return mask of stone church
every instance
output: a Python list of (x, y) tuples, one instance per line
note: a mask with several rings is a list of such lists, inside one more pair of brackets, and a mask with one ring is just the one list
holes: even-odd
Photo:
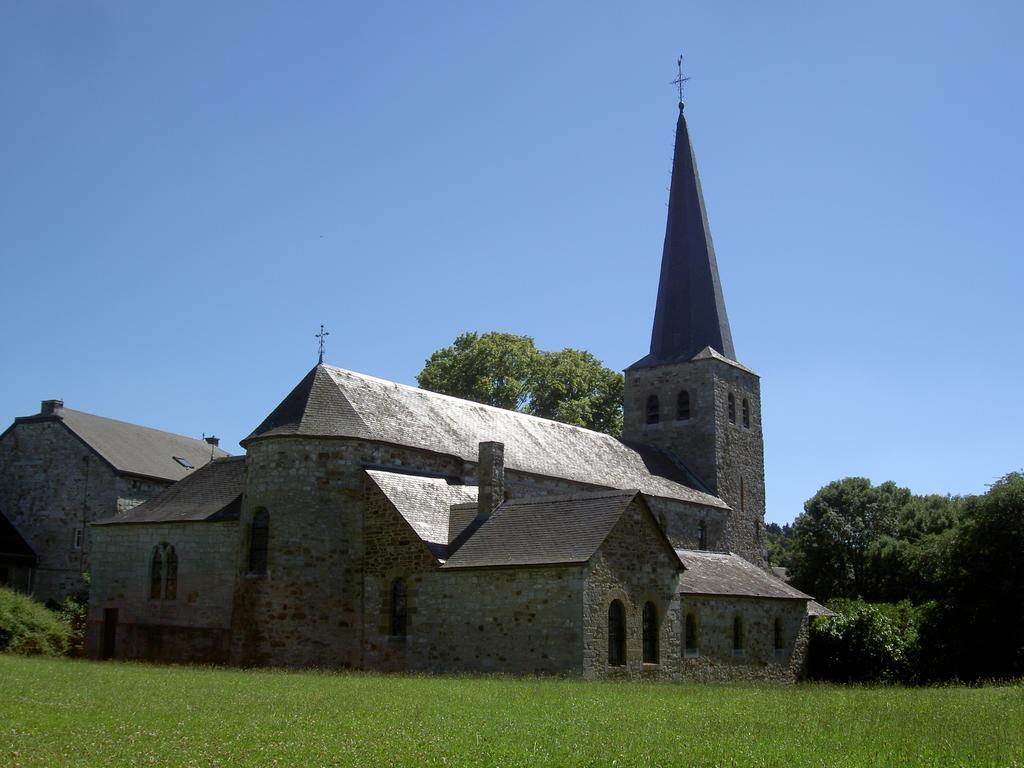
[(534, 673), (603, 678), (684, 680), (798, 678), (804, 668), (809, 598), (767, 573), (764, 522), (764, 474), (759, 377), (736, 359), (687, 124), (680, 104), (659, 289), (649, 352), (626, 370), (623, 438), (426, 391), (324, 364), (313, 367), (242, 443), (245, 456), (214, 459), (147, 502), (94, 524), (88, 651), (94, 657), (264, 665), (342, 667), (394, 671)]

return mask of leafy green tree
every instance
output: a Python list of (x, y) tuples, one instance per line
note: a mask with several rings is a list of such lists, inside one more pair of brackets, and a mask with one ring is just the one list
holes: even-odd
[(874, 487), (867, 478), (848, 478), (827, 484), (805, 503), (804, 512), (795, 520), (789, 563), (789, 575), (794, 586), (822, 600), (837, 597), (858, 597), (864, 594), (867, 583), (865, 571), (869, 547), (881, 536), (896, 534), (900, 510), (911, 498), (910, 491), (889, 481)]
[(1024, 473), (1010, 473), (992, 485), (986, 494), (967, 498), (963, 502), (963, 522), (952, 545), (948, 593), (943, 601), (935, 604), (921, 625), (921, 643), (925, 668), (935, 677), (955, 677), (963, 679), (1024, 677), (1024, 528)]
[(769, 523), (766, 525), (768, 558), (770, 566), (788, 567), (790, 551), (793, 535), (793, 525), (785, 524), (781, 526), (777, 523)]
[(568, 348), (555, 352), (538, 351), (531, 337), (495, 332), (480, 334), (468, 332), (459, 336), (451, 346), (435, 350), (416, 379), (422, 388), (509, 409), (520, 411), (616, 435), (621, 434), (624, 381), (622, 374), (606, 368), (589, 352)]
[(490, 332), (481, 335), (474, 332), (466, 332), (457, 337), (452, 345), (435, 351), (428, 360), (416, 379), (422, 388), (512, 410), (523, 410), (530, 404), (532, 383), (536, 377), (541, 356), (532, 338), (505, 333)]

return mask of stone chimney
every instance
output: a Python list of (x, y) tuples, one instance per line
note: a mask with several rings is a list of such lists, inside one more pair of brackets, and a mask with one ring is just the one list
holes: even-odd
[(478, 517), (483, 518), (489, 517), (494, 510), (504, 499), (504, 444), (500, 442), (480, 442), (479, 446), (478, 467)]
[(219, 447), (219, 438), (215, 436), (204, 436), (204, 440), (209, 444), (214, 447)]
[(56, 399), (54, 400), (43, 400), (41, 403), (40, 415), (55, 415), (57, 410), (63, 408), (64, 404), (62, 400)]

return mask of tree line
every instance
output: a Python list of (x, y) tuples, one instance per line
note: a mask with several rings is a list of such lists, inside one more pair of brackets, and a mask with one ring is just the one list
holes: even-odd
[(985, 494), (966, 496), (916, 495), (890, 481), (875, 485), (865, 478), (848, 478), (827, 484), (810, 499), (792, 525), (768, 525), (769, 557), (773, 565), (785, 566), (790, 583), (838, 610), (838, 618), (817, 623), (812, 634), (811, 664), (821, 675), (849, 679), (900, 679), (916, 681), (1021, 677), (1024, 669), (1024, 473), (1014, 472), (995, 482)]

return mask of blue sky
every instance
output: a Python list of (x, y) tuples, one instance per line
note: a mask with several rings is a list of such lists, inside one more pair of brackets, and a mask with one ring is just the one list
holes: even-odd
[(918, 492), (971, 493), (1023, 464), (1019, 424), (1024, 142), (1020, 76), (1024, 69), (1024, 6), (1019, 3), (349, 3), (33, 2), (0, 5), (0, 360), (0, 421), (36, 412), (40, 399), (61, 397), (66, 406), (186, 434), (217, 433), (232, 451), (317, 360), (314, 334), (322, 321), (329, 329), (328, 363), (411, 384), (429, 353), (468, 329), (531, 334), (541, 348), (583, 347), (619, 370), (646, 353), (656, 293), (675, 122), (675, 57), (686, 55), (687, 106), (738, 356), (762, 375), (769, 521), (789, 522), (820, 485), (851, 474), (893, 480)]

